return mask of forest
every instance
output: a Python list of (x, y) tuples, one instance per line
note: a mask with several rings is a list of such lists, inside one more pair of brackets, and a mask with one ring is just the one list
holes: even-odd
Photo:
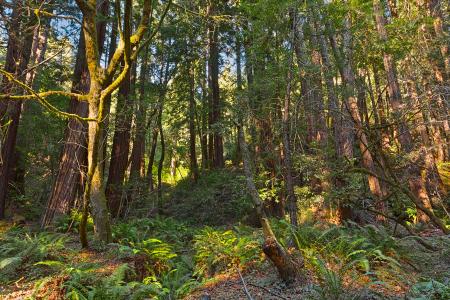
[(364, 299), (450, 299), (450, 2), (439, 0), (0, 0), (0, 299), (94, 299), (226, 300), (287, 299), (337, 300)]

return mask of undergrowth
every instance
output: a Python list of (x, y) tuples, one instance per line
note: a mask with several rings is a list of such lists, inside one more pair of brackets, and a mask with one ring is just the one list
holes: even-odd
[[(262, 231), (246, 225), (196, 228), (175, 218), (132, 219), (113, 225), (113, 243), (104, 246), (100, 252), (92, 251), (86, 253), (90, 259), (81, 259), (70, 235), (45, 232), (37, 234), (22, 228), (12, 227), (0, 237), (0, 283), (8, 285), (24, 276), (36, 286), (32, 298), (40, 299), (49, 298), (55, 291), (65, 299), (180, 299), (215, 276), (222, 273), (236, 273), (236, 269), (258, 268), (265, 259), (261, 251)], [(410, 283), (401, 271), (408, 256), (398, 239), (392, 237), (385, 229), (370, 225), (362, 226), (352, 223), (342, 226), (318, 224), (304, 224), (294, 228), (288, 222), (272, 220), (273, 229), (281, 244), (293, 251), (300, 251), (304, 259), (306, 273), (313, 277), (308, 299), (385, 299), (378, 292), (392, 290), (394, 285), (412, 285), (407, 294), (410, 299), (445, 299), (449, 297), (448, 279), (424, 277)]]

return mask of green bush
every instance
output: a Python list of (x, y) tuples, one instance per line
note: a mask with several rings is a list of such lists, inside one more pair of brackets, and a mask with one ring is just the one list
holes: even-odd
[(34, 263), (46, 259), (51, 259), (59, 256), (58, 252), (65, 248), (65, 243), (67, 242), (68, 238), (60, 234), (57, 234), (44, 232), (36, 234), (27, 232), (20, 230), (12, 230), (5, 234), (0, 239), (0, 282), (5, 282), (17, 277), (21, 273), (27, 273), (30, 278), (31, 276), (31, 270)]
[(427, 280), (421, 281), (412, 286), (408, 294), (408, 299), (415, 300), (431, 300), (450, 299), (450, 285), (448, 281), (446, 284), (432, 279)]
[(231, 230), (221, 231), (210, 227), (206, 227), (194, 237), (194, 245), (195, 255), (194, 259), (196, 263), (196, 274), (204, 276), (210, 276), (227, 270), (234, 267), (244, 266), (248, 263), (257, 259), (260, 253), (260, 243), (253, 237), (244, 235), (240, 235), (235, 231)]
[[(66, 233), (70, 231), (74, 232), (78, 232), (80, 223), (82, 218), (82, 212), (75, 209), (71, 210), (71, 211), (69, 215), (64, 215), (58, 218), (55, 223), (55, 227), (56, 231), (63, 233)], [(94, 230), (94, 226), (93, 219), (91, 215), (89, 215), (88, 218), (87, 227), (87, 231), (92, 231)]]

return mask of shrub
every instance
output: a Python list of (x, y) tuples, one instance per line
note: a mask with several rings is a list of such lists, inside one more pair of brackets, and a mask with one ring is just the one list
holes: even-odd
[(196, 268), (196, 273), (205, 276), (212, 275), (226, 270), (231, 267), (244, 266), (251, 261), (257, 259), (260, 253), (260, 246), (258, 242), (254, 237), (241, 235), (232, 230), (221, 231), (210, 227), (206, 227), (194, 237), (194, 244)]
[(64, 248), (68, 238), (60, 234), (57, 234), (44, 232), (36, 234), (28, 233), (18, 230), (14, 230), (5, 234), (0, 240), (0, 282), (7, 281), (18, 276), (22, 272), (30, 273), (30, 267), (32, 267), (34, 263), (46, 259), (51, 259), (54, 257), (58, 257), (58, 252)]

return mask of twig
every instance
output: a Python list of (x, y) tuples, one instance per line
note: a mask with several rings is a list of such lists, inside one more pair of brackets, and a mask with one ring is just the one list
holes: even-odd
[(252, 296), (250, 294), (247, 288), (247, 286), (238, 267), (235, 267), (235, 269), (236, 269), (238, 273), (244, 288), (244, 291), (248, 299), (249, 300), (254, 300)]

